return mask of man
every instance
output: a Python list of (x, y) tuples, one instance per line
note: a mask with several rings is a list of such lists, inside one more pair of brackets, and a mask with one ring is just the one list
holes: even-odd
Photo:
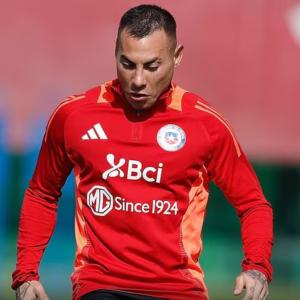
[(242, 263), (243, 272), (237, 277), (234, 294), (239, 295), (246, 288), (245, 299), (266, 299), (268, 294), (268, 283), (271, 279), (272, 269), (270, 262), (272, 242), (272, 209), (264, 197), (256, 177), (227, 122), (200, 97), (177, 86), (172, 81), (174, 69), (181, 62), (183, 47), (176, 41), (176, 24), (174, 18), (165, 10), (153, 5), (141, 5), (126, 12), (120, 22), (116, 44), (117, 79), (90, 90), (81, 95), (71, 97), (58, 106), (49, 120), (34, 175), (25, 194), (19, 227), (17, 267), (13, 274), (13, 288), (17, 289), (17, 300), (49, 299), (39, 281), (38, 268), (42, 255), (54, 228), (57, 204), (61, 188), (70, 172), (74, 170), (76, 181), (76, 204), (75, 229), (77, 246), (75, 268), (72, 275), (73, 299), (172, 299), (208, 299), (208, 293), (198, 261), (202, 246), (201, 233), (208, 196), (208, 184), (211, 179), (222, 189), (240, 217), (245, 258)]

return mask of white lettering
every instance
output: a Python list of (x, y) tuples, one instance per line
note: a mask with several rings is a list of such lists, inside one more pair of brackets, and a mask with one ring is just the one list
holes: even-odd
[(160, 200), (154, 200), (144, 203), (141, 201), (137, 201), (131, 202), (126, 199), (119, 196), (113, 196), (105, 187), (101, 186), (95, 186), (91, 188), (87, 194), (87, 203), (94, 215), (99, 216), (104, 216), (108, 214), (111, 210), (120, 211), (134, 213), (154, 214), (171, 215), (177, 215), (179, 210), (177, 201)]
[(141, 170), (142, 168), (142, 163), (136, 160), (129, 160), (128, 164), (128, 168), (127, 179), (132, 180), (137, 180), (141, 178), (142, 176)]
[(156, 182), (159, 183), (160, 183), (161, 179), (162, 173), (163, 164), (161, 163), (159, 163), (159, 167), (157, 171), (157, 175)]
[(145, 213), (149, 213), (150, 212), (150, 208), (149, 204), (145, 203), (142, 205), (142, 212)]
[(139, 206), (142, 207), (142, 203), (136, 203), (135, 207), (135, 211), (139, 213), (141, 213), (141, 209), (138, 208)]
[(154, 182), (156, 180), (153, 178), (148, 177), (147, 173), (151, 172), (154, 173), (156, 172), (156, 169), (153, 167), (148, 167), (144, 169), (143, 173), (143, 177), (146, 181), (150, 182)]
[(122, 210), (122, 198), (118, 196), (116, 197), (115, 198), (115, 207), (113, 207), (117, 210)]
[[(148, 166), (143, 169), (143, 166), (141, 162), (137, 160), (127, 160), (127, 175), (126, 179), (131, 180), (136, 180), (143, 179), (148, 182), (153, 182), (160, 183), (162, 176), (163, 164), (159, 163), (157, 168), (152, 166)], [(110, 168), (106, 170), (102, 173), (102, 178), (107, 181), (110, 176), (110, 178), (119, 177), (124, 178), (125, 176), (123, 169), (126, 165), (126, 159), (122, 157), (119, 161), (115, 159), (114, 154), (109, 153), (106, 158), (110, 166)]]

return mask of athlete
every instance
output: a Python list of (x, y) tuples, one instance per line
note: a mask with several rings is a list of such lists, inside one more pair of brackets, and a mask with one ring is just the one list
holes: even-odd
[(161, 299), (180, 300), (189, 299), (208, 300), (208, 293), (203, 277), (203, 271), (198, 262), (202, 247), (201, 233), (209, 194), (208, 187), (211, 179), (219, 186), (235, 209), (241, 221), (241, 231), (244, 253), (241, 273), (237, 276), (234, 294), (239, 296), (245, 288), (244, 300), (262, 300), (268, 297), (268, 284), (273, 276), (270, 261), (273, 237), (272, 222), (272, 209), (263, 194), (257, 178), (230, 127), (223, 117), (199, 96), (180, 87), (172, 82), (174, 69), (180, 64), (184, 47), (176, 41), (176, 23), (171, 14), (162, 8), (152, 5), (141, 5), (131, 9), (124, 14), (120, 22), (116, 44), (117, 78), (82, 94), (70, 97), (59, 105), (49, 120), (43, 140), (35, 172), (25, 193), (21, 214), (19, 228), (17, 260), (12, 286), (17, 292), (17, 300), (49, 299), (39, 280), (38, 267), (55, 225), (56, 211), (62, 187), (70, 172), (74, 169), (76, 184), (76, 199), (75, 230), (77, 247), (75, 264), (72, 279), (74, 300), (117, 299)]

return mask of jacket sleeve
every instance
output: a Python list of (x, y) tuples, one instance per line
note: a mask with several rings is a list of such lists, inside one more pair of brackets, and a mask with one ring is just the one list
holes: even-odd
[(30, 280), (39, 280), (38, 270), (41, 258), (55, 227), (57, 203), (61, 193), (61, 189), (71, 171), (73, 166), (67, 155), (64, 144), (64, 127), (65, 117), (63, 112), (58, 108), (53, 114), (48, 123), (43, 140), (34, 174), (26, 191), (24, 197), (20, 216), (18, 233), (17, 248), (17, 257), (16, 268), (12, 275), (12, 288), (15, 289), (24, 282)]
[(240, 219), (241, 225), (241, 232), (244, 254), (245, 256), (242, 262), (242, 267), (244, 271), (251, 269), (255, 269), (264, 273), (270, 282), (272, 278), (272, 267), (270, 261), (273, 242), (273, 213), (271, 205), (265, 198), (258, 180), (251, 166), (227, 123), (223, 122), (215, 126), (210, 135), (212, 148), (210, 160), (207, 166), (210, 177), (220, 188), (226, 197), (235, 209)]

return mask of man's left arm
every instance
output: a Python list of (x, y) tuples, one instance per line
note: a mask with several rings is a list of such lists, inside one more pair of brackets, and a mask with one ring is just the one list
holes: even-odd
[(273, 213), (271, 205), (265, 198), (258, 180), (254, 171), (237, 141), (230, 127), (222, 124), (214, 129), (211, 133), (211, 139), (212, 153), (209, 161), (207, 165), (208, 172), (213, 181), (220, 187), (229, 201), (234, 207), (240, 219), (243, 248), (245, 256), (242, 262), (242, 272), (237, 278), (234, 292), (235, 296), (241, 294), (242, 290), (246, 288), (245, 300), (257, 300), (266, 299), (268, 292), (268, 283), (272, 278), (272, 267), (270, 261), (273, 242)]

